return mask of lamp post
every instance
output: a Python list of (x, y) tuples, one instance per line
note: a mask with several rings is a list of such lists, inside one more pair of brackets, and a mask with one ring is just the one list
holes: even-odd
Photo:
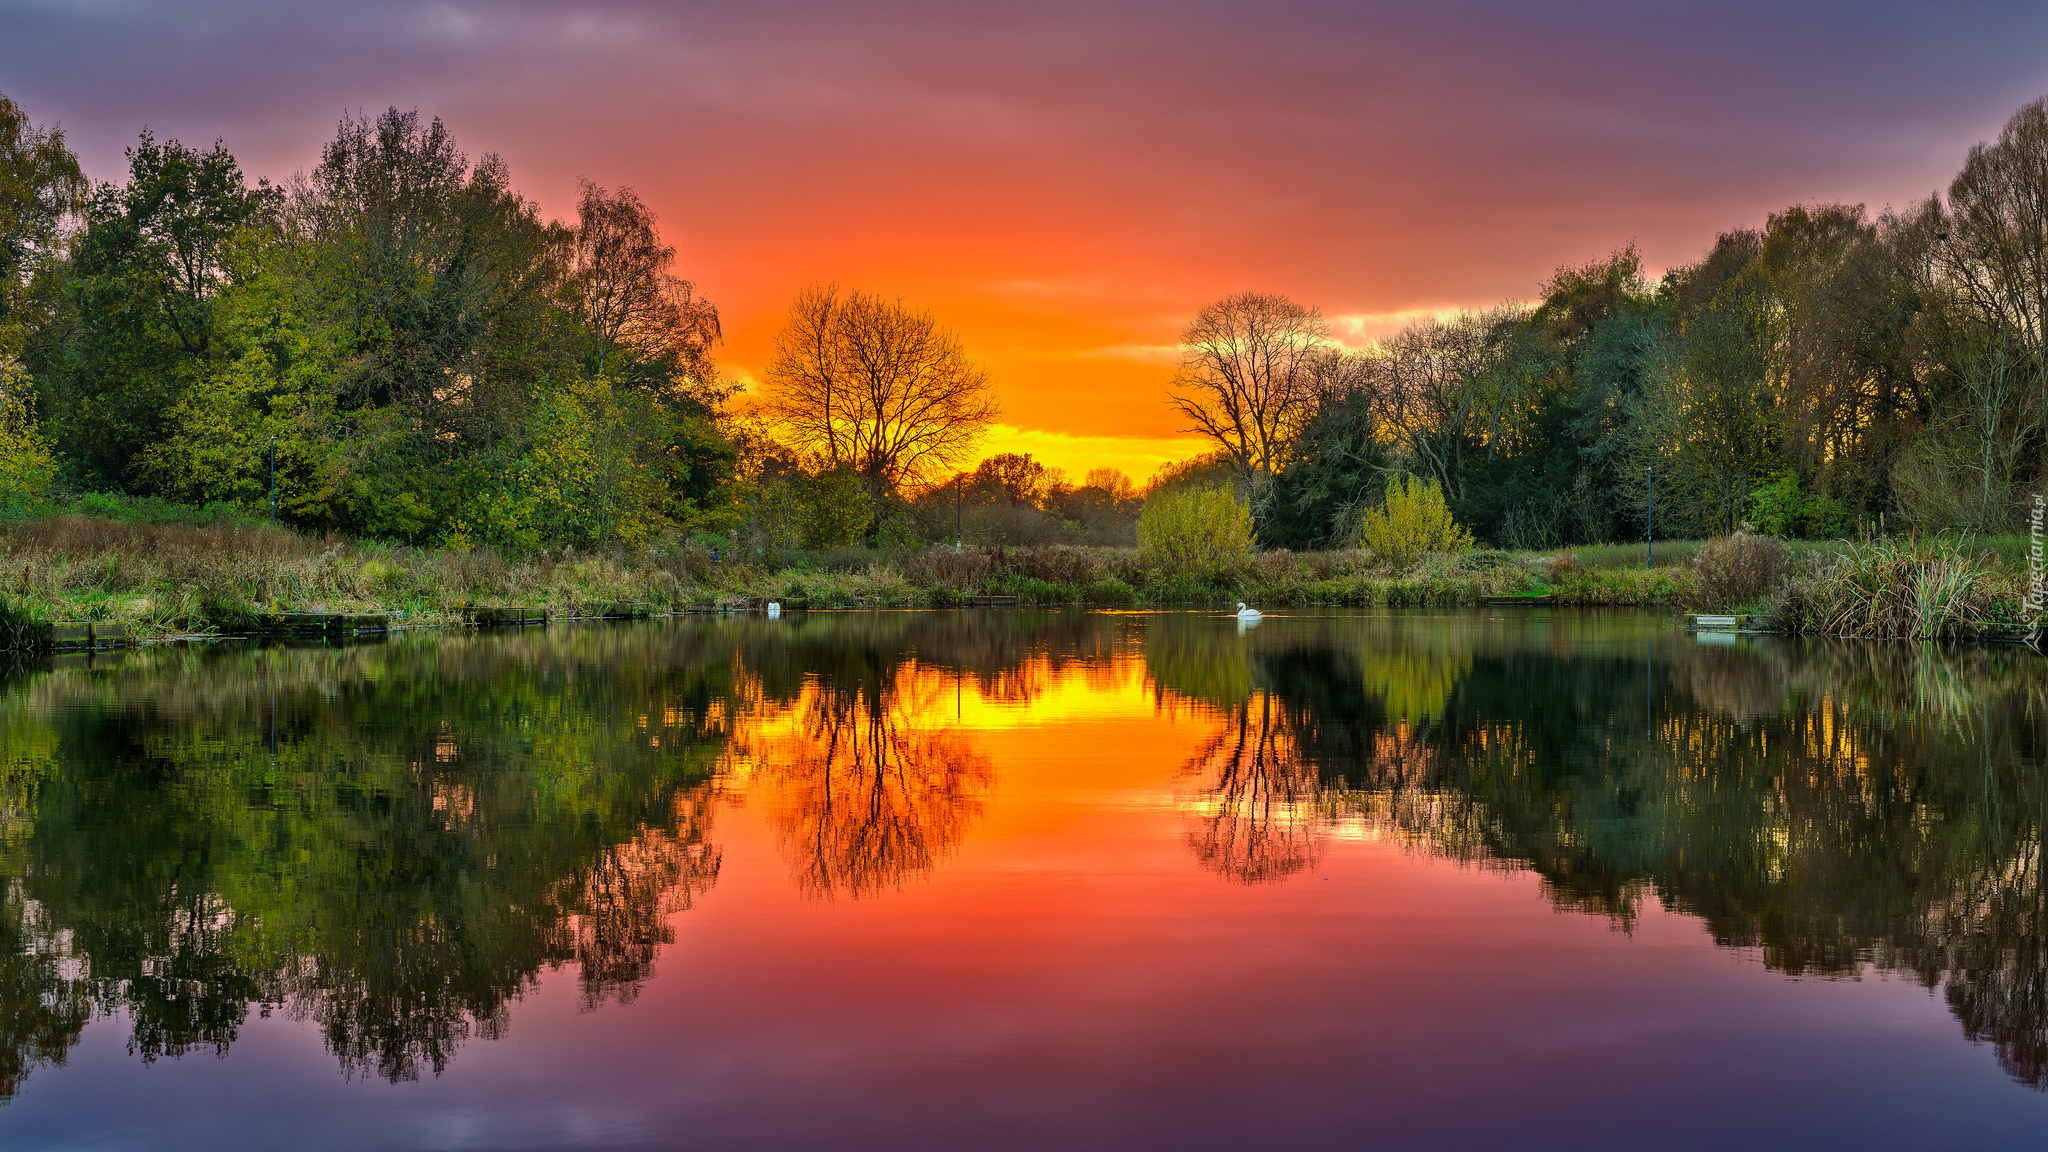
[(1654, 568), (1654, 466), (1646, 466), (1647, 485), (1646, 494), (1646, 568)]
[(271, 527), (275, 528), (276, 516), (275, 466), (275, 443), (276, 437), (272, 436), (269, 440), (268, 450), (269, 470), (269, 514)]
[(956, 473), (955, 483), (956, 495), (956, 554), (962, 550), (963, 540), (963, 534), (962, 530), (963, 518), (964, 491), (962, 483), (964, 473)]

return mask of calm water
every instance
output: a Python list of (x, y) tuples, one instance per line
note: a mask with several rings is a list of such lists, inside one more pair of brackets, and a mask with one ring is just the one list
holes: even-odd
[(0, 695), (0, 1146), (85, 1148), (1247, 1148), (1957, 1147), (2048, 1132), (2048, 904), (2040, 842), (2048, 811), (2048, 662), (2011, 650), (1693, 640), (1648, 614), (1350, 614), (1271, 618), (1252, 629), (1207, 614), (845, 613), (563, 628), (508, 636), (409, 636), (348, 648), (139, 652), (111, 665), (16, 672)]

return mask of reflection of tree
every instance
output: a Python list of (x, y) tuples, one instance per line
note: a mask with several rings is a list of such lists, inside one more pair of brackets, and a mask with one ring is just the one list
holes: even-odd
[(932, 716), (942, 708), (937, 677), (893, 667), (876, 683), (859, 683), (842, 689), (817, 685), (797, 705), (797, 733), (766, 749), (773, 786), (773, 819), (800, 888), (815, 897), (860, 896), (899, 886), (908, 877), (930, 873), (978, 816), (994, 774), (991, 766), (959, 732), (936, 729)]
[(996, 613), (915, 612), (805, 614), (783, 620), (779, 628), (738, 630), (733, 637), (764, 700), (789, 706), (815, 682), (847, 688), (874, 681), (912, 660), (922, 670), (963, 676), (980, 698), (1022, 705), (1033, 701), (1053, 676), (1071, 668), (1106, 668), (1118, 655), (1115, 639), (1105, 624), (1110, 618), (1073, 612), (1019, 610)]
[[(145, 1060), (231, 1046), (252, 1007), (315, 1022), (346, 1070), (403, 1079), (440, 1071), (466, 1040), (503, 1033), (511, 1006), (548, 967), (576, 964), (586, 1006), (633, 996), (671, 932), (667, 918), (715, 882), (720, 856), (709, 835), (733, 691), (730, 647), (702, 646), (694, 633), (647, 628), (392, 643), (339, 650), (142, 654), (110, 678), (62, 674), (30, 681), (0, 702), (0, 855), (7, 899), (0, 971), (0, 1072), (14, 1081), (33, 1064), (58, 1062), (82, 1023), (76, 1005), (130, 1018), (132, 1051)], [(33, 781), (14, 780), (20, 763), (34, 764)]]
[(1336, 628), (1267, 627), (1243, 639), (1211, 622), (1161, 621), (1184, 632), (1208, 622), (1211, 635), (1148, 635), (1148, 670), (1163, 695), (1221, 719), (1222, 732), (1188, 768), (1202, 781), (1195, 850), (1205, 864), (1247, 881), (1285, 876), (1313, 861), (1326, 826), (1348, 818), (1424, 851), (1485, 867), (1531, 870), (1557, 907), (1604, 916), (1627, 930), (1647, 898), (1701, 920), (1719, 945), (1754, 951), (1768, 967), (1789, 973), (1844, 977), (1871, 968), (1906, 974), (1942, 991), (1968, 1036), (1991, 1043), (2016, 1079), (2048, 1089), (2048, 887), (2041, 878), (2043, 829), (2048, 826), (2048, 663), (2012, 651), (1812, 642), (1701, 647), (1652, 625), (1572, 618), (1494, 623), (1424, 615), (1351, 620)]
[(63, 974), (63, 957), (54, 946), (53, 934), (31, 923), (36, 913), (11, 883), (0, 891), (0, 1102), (12, 1099), (29, 1072), (37, 1066), (62, 1065), (92, 1014), (92, 1005), (83, 982)]
[(1188, 801), (1191, 846), (1204, 865), (1237, 882), (1256, 883), (1283, 879), (1314, 865), (1337, 808), (1331, 802), (1369, 787), (1397, 788), (1427, 760), (1428, 749), (1417, 733), (1432, 730), (1470, 657), (1426, 629), (1407, 629), (1411, 644), (1360, 646), (1334, 644), (1323, 634), (1283, 628), (1240, 634), (1201, 617), (1168, 615), (1151, 621), (1144, 643), (1148, 671), (1160, 700), (1184, 702), (1222, 725), (1182, 771), (1200, 784)]
[(672, 824), (650, 828), (634, 841), (605, 845), (588, 868), (565, 881), (556, 889), (568, 913), (586, 1009), (593, 1009), (608, 999), (630, 1003), (653, 968), (658, 949), (674, 941), (669, 917), (692, 908), (695, 898), (716, 883), (722, 854), (708, 839), (716, 793), (711, 788), (697, 788), (675, 798), (679, 809)]
[(1281, 879), (1312, 866), (1320, 854), (1318, 801), (1322, 790), (1315, 766), (1305, 755), (1271, 692), (1257, 692), (1228, 714), (1224, 726), (1190, 761), (1184, 772), (1200, 780), (1200, 790), (1188, 803), (1191, 847), (1203, 865), (1232, 880), (1249, 884)]
[[(633, 998), (673, 933), (673, 916), (716, 882), (722, 857), (711, 836), (728, 746), (761, 705), (789, 708), (815, 684), (880, 693), (889, 722), (878, 742), (866, 713), (838, 720), (849, 755), (833, 754), (825, 777), (832, 883), (878, 884), (931, 863), (955, 842), (987, 785), (988, 768), (906, 703), (894, 671), (913, 659), (1026, 696), (1037, 690), (1024, 662), (1100, 660), (1097, 623), (1073, 614), (1009, 613), (975, 624), (953, 614), (823, 615), (760, 627), (730, 620), (471, 637), (405, 637), (344, 649), (150, 650), (111, 674), (0, 672), (0, 958), (0, 1088), (12, 1088), (34, 1066), (60, 1062), (91, 1013), (126, 1015), (134, 1052), (144, 1060), (229, 1048), (251, 1010), (281, 1012), (317, 1025), (346, 1070), (401, 1080), (441, 1071), (465, 1042), (502, 1033), (514, 1002), (548, 969), (574, 964), (586, 1008)], [(849, 815), (862, 805), (902, 821), (862, 828)], [(883, 766), (863, 779), (855, 763)]]

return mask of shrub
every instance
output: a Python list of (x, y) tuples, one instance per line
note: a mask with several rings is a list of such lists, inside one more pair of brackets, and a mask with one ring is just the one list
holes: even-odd
[(1790, 551), (1781, 540), (1740, 531), (1732, 535), (1715, 539), (1700, 547), (1692, 559), (1698, 594), (1704, 607), (1727, 608), (1759, 602), (1778, 593), (1791, 576), (1793, 564)]
[(1423, 554), (1434, 552), (1466, 552), (1474, 546), (1471, 534), (1456, 524), (1438, 483), (1403, 476), (1388, 485), (1383, 507), (1367, 513), (1361, 525), (1361, 543), (1387, 561), (1404, 564)]
[(1009, 583), (1010, 592), (1022, 603), (1040, 605), (1067, 603), (1077, 598), (1068, 586), (1027, 576), (1013, 576)]
[(936, 546), (919, 555), (908, 558), (902, 566), (905, 577), (914, 584), (960, 592), (970, 592), (982, 589), (996, 568), (992, 550), (970, 546), (956, 552), (951, 546)]
[(1140, 560), (1161, 572), (1173, 575), (1213, 575), (1247, 563), (1252, 553), (1252, 522), (1248, 505), (1226, 489), (1213, 488), (1162, 492), (1149, 499), (1138, 523)]
[(1135, 590), (1128, 584), (1114, 577), (1110, 577), (1094, 582), (1088, 586), (1086, 599), (1091, 603), (1111, 607), (1125, 607), (1133, 603), (1136, 597)]
[(1016, 574), (1053, 583), (1088, 584), (1104, 575), (1093, 553), (1082, 547), (1055, 544), (996, 551), (997, 560)]
[(1853, 513), (1839, 502), (1821, 494), (1802, 491), (1796, 475), (1788, 474), (1770, 484), (1757, 489), (1750, 497), (1750, 515), (1757, 529), (1765, 535), (1785, 538), (1838, 536), (1849, 530), (1853, 521)]
[(1510, 552), (1489, 549), (1470, 552), (1459, 559), (1459, 568), (1468, 571), (1483, 571), (1509, 566), (1515, 563), (1515, 557)]

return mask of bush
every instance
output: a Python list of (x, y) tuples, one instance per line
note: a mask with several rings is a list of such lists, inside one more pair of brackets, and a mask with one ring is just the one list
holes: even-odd
[(1757, 489), (1750, 497), (1750, 513), (1753, 524), (1763, 535), (1784, 538), (1808, 538), (1840, 536), (1849, 530), (1853, 521), (1853, 513), (1841, 503), (1821, 494), (1802, 491), (1796, 475), (1787, 474), (1770, 484)]
[(1505, 551), (1488, 549), (1471, 552), (1461, 557), (1458, 566), (1465, 571), (1485, 571), (1510, 566), (1516, 562), (1513, 554)]
[(1695, 580), (1702, 607), (1728, 608), (1757, 603), (1777, 594), (1791, 577), (1793, 565), (1790, 549), (1780, 540), (1739, 531), (1733, 535), (1712, 540), (1698, 549), (1693, 558)]
[(1136, 599), (1135, 590), (1128, 584), (1114, 577), (1110, 577), (1094, 582), (1088, 586), (1086, 599), (1093, 604), (1112, 607), (1125, 607), (1131, 605)]
[(1105, 575), (1094, 553), (1085, 548), (1067, 545), (1044, 545), (1010, 550), (996, 549), (995, 561), (1019, 575), (1053, 583), (1085, 585)]
[(1246, 564), (1252, 555), (1252, 522), (1248, 505), (1228, 490), (1215, 488), (1162, 492), (1149, 499), (1138, 523), (1139, 557), (1146, 565), (1168, 575), (1213, 575)]
[(1430, 552), (1467, 552), (1474, 544), (1471, 534), (1457, 525), (1437, 483), (1403, 476), (1388, 485), (1383, 508), (1368, 512), (1361, 525), (1361, 544), (1384, 559), (1401, 565)]

